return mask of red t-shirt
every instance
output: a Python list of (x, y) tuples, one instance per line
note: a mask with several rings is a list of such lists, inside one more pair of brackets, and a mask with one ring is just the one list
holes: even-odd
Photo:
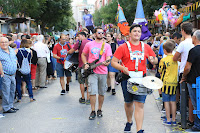
[[(117, 59), (122, 60), (122, 64), (123, 63), (125, 67), (127, 67), (129, 71), (135, 71), (135, 60), (131, 60), (130, 57), (130, 53), (128, 47), (126, 43), (125, 43), (121, 45), (120, 45), (116, 51), (115, 51), (114, 55)], [(156, 57), (155, 53), (153, 51), (149, 45), (148, 44), (144, 44), (144, 60), (139, 60), (138, 71), (143, 71), (143, 74), (146, 74), (146, 59), (148, 59), (148, 56), (152, 56)], [(137, 54), (142, 55), (141, 51), (142, 51), (141, 41), (140, 44), (136, 46), (132, 44), (131, 44), (130, 40), (129, 43), (130, 43), (133, 54), (135, 55)]]
[[(68, 48), (67, 44), (63, 46), (62, 47), (59, 43), (55, 45), (53, 50), (53, 54), (56, 54), (57, 56), (65, 58), (67, 54), (67, 53), (70, 49)], [(57, 59), (57, 62), (61, 64), (64, 64), (64, 61), (60, 61), (62, 60)], [(71, 46), (68, 42), (69, 47), (71, 48)]]

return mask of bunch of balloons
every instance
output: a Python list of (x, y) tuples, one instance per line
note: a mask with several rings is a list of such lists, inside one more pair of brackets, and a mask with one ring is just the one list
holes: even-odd
[(190, 19), (190, 14), (187, 15), (189, 16), (184, 16), (184, 13), (180, 13), (177, 9), (177, 6), (173, 5), (172, 4), (171, 9), (169, 5), (166, 4), (168, 3), (164, 3), (162, 8), (158, 9), (160, 10), (155, 10), (154, 15), (156, 16), (156, 20), (161, 23), (164, 23), (166, 27), (167, 30), (169, 22), (170, 24), (173, 29), (177, 26), (182, 22), (187, 20)]

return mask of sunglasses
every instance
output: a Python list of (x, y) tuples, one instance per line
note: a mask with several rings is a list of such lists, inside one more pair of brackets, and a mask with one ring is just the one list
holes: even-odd
[(102, 32), (96, 32), (99, 34), (105, 34)]

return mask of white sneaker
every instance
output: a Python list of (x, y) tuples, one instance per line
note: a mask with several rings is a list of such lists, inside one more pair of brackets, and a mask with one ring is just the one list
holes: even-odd
[(25, 93), (26, 94), (22, 94), (23, 97), (29, 97), (29, 95)]
[(0, 114), (0, 118), (6, 117), (2, 114)]

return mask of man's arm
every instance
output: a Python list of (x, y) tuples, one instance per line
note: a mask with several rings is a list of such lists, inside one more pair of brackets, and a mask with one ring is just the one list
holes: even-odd
[(158, 63), (158, 58), (157, 57), (149, 56), (148, 59), (151, 64), (154, 65)]
[(3, 68), (1, 62), (0, 63), (0, 72), (2, 78), (4, 75)]
[(112, 60), (111, 61), (111, 66), (121, 71), (124, 71), (122, 72), (128, 75), (129, 75), (129, 71), (127, 67), (123, 66), (122, 66), (117, 62), (119, 62), (119, 58), (118, 60), (117, 58), (113, 56)]
[(185, 68), (184, 69), (183, 76), (180, 82), (181, 83), (184, 81), (186, 81), (187, 76), (191, 69), (192, 63), (188, 62), (187, 61)]
[(62, 59), (60, 57), (55, 54), (53, 54), (53, 58), (58, 59)]
[(66, 53), (71, 54), (75, 52), (75, 49), (71, 48), (73, 49), (71, 49)]
[(83, 52), (82, 51), (81, 58), (84, 65), (84, 69), (88, 69), (89, 67), (90, 66), (86, 63), (88, 63), (87, 60), (86, 54)]
[(181, 58), (180, 60), (181, 56), (181, 53), (178, 52), (177, 51), (173, 57), (173, 61), (181, 61)]

